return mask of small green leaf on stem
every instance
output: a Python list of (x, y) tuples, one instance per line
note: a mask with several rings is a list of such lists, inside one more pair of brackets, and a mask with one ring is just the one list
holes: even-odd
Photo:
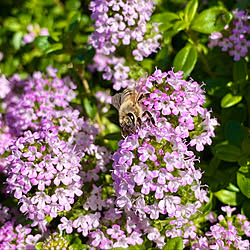
[(221, 103), (221, 107), (224, 108), (228, 108), (233, 106), (237, 104), (242, 100), (242, 96), (240, 96), (232, 95), (232, 93), (228, 93), (222, 98)]
[(168, 239), (166, 244), (165, 245), (162, 249), (165, 250), (173, 249), (178, 250), (183, 250), (183, 241), (181, 237), (176, 237), (174, 238)]
[(221, 31), (232, 19), (233, 15), (224, 8), (220, 7), (216, 6), (218, 7), (213, 7), (205, 10), (200, 13), (200, 14), (196, 16), (191, 24), (191, 29), (201, 33), (209, 34), (215, 32)]
[(216, 145), (214, 148), (215, 154), (218, 159), (223, 160), (229, 162), (237, 162), (240, 158), (242, 156), (242, 152), (241, 152), (240, 148), (234, 145), (226, 144), (228, 145)]
[(189, 25), (192, 21), (197, 11), (198, 5), (198, 0), (192, 0), (190, 1), (189, 1), (184, 10), (184, 18), (185, 22), (189, 23)]
[(198, 54), (196, 48), (190, 44), (188, 44), (178, 52), (175, 58), (173, 63), (174, 69), (175, 72), (179, 71), (183, 71), (185, 73), (183, 74), (184, 78), (185, 78), (190, 75), (190, 74), (195, 66), (195, 65), (197, 61), (197, 56)]

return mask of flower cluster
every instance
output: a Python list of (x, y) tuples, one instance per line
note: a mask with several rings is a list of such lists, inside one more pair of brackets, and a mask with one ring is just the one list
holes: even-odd
[[(197, 242), (192, 245), (193, 250), (194, 249), (234, 249), (249, 250), (249, 240), (244, 240), (241, 236), (245, 234), (248, 237), (250, 237), (250, 223), (245, 216), (240, 214), (232, 216), (232, 212), (236, 210), (236, 208), (232, 208), (229, 206), (225, 206), (227, 207), (222, 207), (222, 211), (226, 212), (227, 214), (226, 216), (220, 215), (218, 217), (219, 222), (211, 226), (210, 227), (210, 231), (206, 232), (204, 237), (197, 237)], [(213, 218), (212, 223), (216, 222), (218, 218)]]
[(0, 173), (2, 173), (6, 167), (7, 166), (7, 162), (5, 156), (6, 151), (7, 151), (12, 139), (10, 132), (8, 125), (7, 127), (4, 120), (1, 114), (0, 115)]
[(23, 38), (23, 43), (25, 44), (32, 43), (37, 36), (48, 36), (49, 34), (48, 29), (46, 28), (40, 28), (39, 24), (34, 24), (36, 25), (29, 24), (27, 27), (27, 31), (30, 33), (25, 34)]
[(149, 227), (148, 226), (147, 220), (143, 221), (138, 221), (138, 216), (134, 213), (126, 211), (120, 211), (116, 208), (111, 208), (105, 212), (102, 221), (103, 225), (95, 231), (90, 233), (90, 238), (89, 245), (96, 247), (99, 249), (109, 249), (118, 247), (127, 248), (131, 245), (137, 245), (135, 244), (141, 245), (143, 242), (143, 226)]
[(89, 42), (96, 50), (96, 54), (94, 58), (94, 63), (91, 67), (92, 70), (104, 71), (103, 78), (109, 80), (113, 79), (114, 89), (119, 90), (121, 87), (124, 88), (134, 83), (133, 79), (129, 79), (128, 72), (132, 70), (129, 66), (125, 65), (125, 58), (121, 58), (117, 56), (117, 48), (123, 46), (127, 46), (129, 51), (132, 47), (131, 53), (136, 61), (142, 61), (144, 57), (148, 57), (151, 53), (155, 53), (160, 46), (158, 40), (162, 37), (160, 36), (157, 24), (147, 24), (153, 11), (154, 3), (152, 0), (142, 1), (138, 0), (128, 1), (104, 1), (96, 0), (91, 2), (89, 7), (92, 12), (91, 18), (96, 21), (94, 25), (95, 31), (90, 37)]
[(59, 139), (56, 132), (44, 131), (40, 133), (33, 133), (26, 131), (23, 137), (19, 137), (10, 148), (12, 153), (9, 157), (9, 167), (7, 171), (7, 192), (14, 192), (14, 197), (18, 199), (21, 205), (20, 210), (22, 213), (27, 214), (29, 219), (33, 220), (32, 226), (39, 225), (42, 229), (46, 225), (45, 216), (48, 215), (53, 218), (57, 217), (59, 211), (68, 211), (70, 210), (76, 196), (82, 195), (81, 187), (82, 188), (81, 178), (79, 174), (80, 168), (80, 162), (81, 158), (63, 141)]
[[(72, 210), (75, 203), (84, 204), (86, 210), (92, 209), (92, 202), (97, 203), (95, 199), (89, 200), (93, 189), (92, 184), (98, 182), (100, 178), (100, 174), (106, 171), (106, 166), (110, 160), (110, 156), (108, 150), (104, 147), (94, 143), (99, 132), (96, 125), (93, 125), (79, 117), (80, 111), (72, 109), (69, 103), (76, 95), (72, 89), (76, 88), (69, 78), (59, 79), (56, 76), (56, 70), (48, 66), (47, 70), (50, 76), (44, 76), (39, 72), (34, 73), (33, 77), (29, 77), (22, 81), (16, 77), (10, 80), (13, 84), (13, 89), (20, 86), (24, 90), (16, 97), (13, 90), (5, 99), (6, 114), (5, 118), (15, 136), (9, 148), (10, 152), (8, 159), (8, 166), (5, 172), (7, 176), (6, 183), (8, 193), (14, 193), (14, 197), (19, 201), (21, 213), (27, 214), (27, 217), (33, 221), (32, 226), (38, 225), (43, 232), (47, 229), (48, 217), (55, 218)], [(86, 229), (81, 226), (82, 230)]]
[(101, 196), (102, 187), (97, 187), (94, 185), (90, 196), (85, 200), (82, 211), (80, 215), (72, 215), (70, 219), (65, 217), (61, 218), (61, 224), (59, 224), (58, 228), (63, 231), (63, 230), (68, 234), (72, 234), (73, 230), (77, 230), (77, 232), (82, 234), (84, 237), (88, 237), (88, 245), (100, 249), (109, 249), (117, 247), (128, 248), (130, 245), (143, 244), (143, 236), (145, 228), (147, 228), (148, 232), (154, 232), (154, 228), (150, 226), (148, 220), (139, 220), (138, 216), (132, 211), (121, 210), (115, 207), (114, 200), (113, 198), (103, 199)]
[[(150, 240), (155, 242), (159, 248), (164, 247), (165, 237), (170, 238), (181, 236), (185, 239), (185, 244), (196, 237), (196, 228), (192, 222), (191, 217), (201, 213), (202, 203), (208, 200), (207, 193), (201, 186), (200, 180), (202, 173), (194, 167), (197, 160), (194, 154), (188, 147), (195, 146), (198, 151), (205, 149), (203, 145), (211, 143), (211, 137), (214, 137), (214, 126), (218, 124), (215, 119), (210, 117), (210, 112), (201, 106), (205, 100), (204, 92), (196, 81), (191, 80), (187, 81), (182, 79), (182, 72), (175, 73), (171, 71), (162, 73), (160, 70), (156, 70), (153, 75), (149, 76), (143, 89), (149, 93), (149, 98), (145, 99), (143, 103), (146, 110), (150, 112), (155, 121), (156, 125), (152, 125), (149, 117), (142, 117), (143, 123), (138, 133), (131, 135), (119, 142), (120, 148), (113, 154), (113, 171), (112, 175), (117, 198), (116, 203), (118, 207), (136, 213), (139, 221), (147, 221), (147, 226), (144, 225), (144, 232)], [(154, 227), (158, 222), (162, 225), (161, 229)]]
[[(13, 76), (10, 80), (12, 90), (6, 98), (3, 103), (6, 110), (6, 122), (10, 129), (12, 134), (16, 136), (22, 135), (24, 130), (31, 129), (35, 131), (39, 130), (43, 119), (51, 120), (55, 116), (55, 112), (64, 109), (66, 109), (70, 101), (75, 98), (76, 95), (74, 91), (73, 91), (76, 87), (70, 79), (69, 77), (62, 79), (56, 78), (56, 70), (49, 66), (47, 70), (49, 77), (43, 76), (41, 72), (34, 72), (33, 77), (29, 77), (22, 81), (18, 75)], [(21, 91), (21, 95), (18, 96), (16, 93)], [(64, 111), (65, 115), (68, 112)]]
[(6, 97), (7, 95), (11, 90), (10, 85), (10, 83), (3, 74), (2, 76), (1, 74), (0, 79), (0, 99), (2, 99)]
[[(5, 168), (7, 164), (6, 159), (4, 156), (8, 147), (10, 143), (12, 138), (9, 127), (7, 125), (1, 113), (0, 114), (0, 173), (2, 173)], [(4, 98), (6, 98), (11, 91), (11, 84), (7, 78), (3, 75), (1, 75), (0, 78), (0, 108), (3, 109), (4, 109), (4, 105), (1, 105)]]
[(10, 211), (11, 210), (7, 207), (3, 206), (0, 203), (0, 249), (26, 249), (35, 250), (35, 245), (41, 236), (40, 234), (36, 234), (34, 237), (31, 233), (31, 229), (28, 225), (24, 226), (20, 224), (16, 225), (15, 226), (15, 222), (14, 218), (11, 218)]
[(250, 27), (248, 23), (249, 19), (249, 17), (248, 13), (243, 10), (239, 11), (237, 9), (233, 11), (234, 17), (232, 24), (228, 25), (225, 27), (223, 32), (216, 32), (211, 34), (209, 38), (210, 38), (210, 42), (208, 46), (213, 47), (218, 46), (222, 48), (222, 51), (229, 51), (229, 55), (234, 57), (234, 61), (239, 61), (241, 57), (247, 56), (246, 55), (248, 51), (248, 47), (250, 47), (250, 41), (247, 40), (247, 34), (249, 34)]

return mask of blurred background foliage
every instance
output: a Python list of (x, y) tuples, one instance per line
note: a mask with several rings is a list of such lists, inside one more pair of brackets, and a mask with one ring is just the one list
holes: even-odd
[[(235, 1), (231, 0), (215, 1), (158, 0), (152, 21), (160, 23), (159, 28), (163, 35), (160, 51), (137, 64), (150, 74), (154, 71), (156, 66), (165, 72), (174, 67), (175, 71), (183, 70), (185, 77), (191, 77), (200, 83), (204, 82), (208, 108), (213, 110), (213, 115), (217, 117), (220, 125), (216, 130), (216, 135), (212, 145), (199, 155), (201, 161), (197, 166), (204, 170), (203, 183), (209, 187), (211, 200), (209, 206), (215, 210), (223, 204), (238, 206), (238, 211), (250, 217), (250, 103), (249, 66), (249, 54), (237, 61), (217, 47), (213, 48), (208, 47), (209, 35), (214, 32), (223, 30), (224, 26), (232, 21), (233, 16), (231, 11), (235, 9), (246, 10), (249, 6), (249, 1), (245, 0)], [(91, 16), (88, 6), (90, 1), (68, 0), (63, 1), (55, 0), (46, 0), (42, 1), (34, 0), (0, 0), (0, 7), (0, 49), (3, 58), (0, 62), (1, 73), (9, 77), (16, 73), (24, 77), (36, 71), (46, 71), (48, 64), (58, 69), (59, 76), (70, 75), (78, 86), (78, 98), (74, 100), (76, 105), (81, 105), (85, 116), (97, 121), (101, 127), (105, 126), (99, 137), (110, 149), (115, 150), (120, 139), (117, 113), (113, 107), (106, 113), (102, 112), (95, 96), (96, 91), (102, 90), (114, 95), (111, 81), (106, 81), (102, 79), (101, 73), (89, 73), (87, 66), (91, 61), (96, 51), (87, 43), (89, 35), (93, 32)], [(33, 42), (24, 44), (23, 39), (28, 32), (27, 28), (30, 24), (37, 25), (37, 35)], [(50, 35), (40, 36), (39, 31), (43, 28), (47, 28)]]

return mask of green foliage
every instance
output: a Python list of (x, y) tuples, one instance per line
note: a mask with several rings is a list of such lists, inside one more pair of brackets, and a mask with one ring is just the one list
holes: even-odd
[(250, 175), (249, 166), (241, 166), (237, 173), (237, 183), (242, 193), (248, 198), (250, 198)]
[(226, 204), (228, 204), (232, 206), (237, 206), (236, 193), (237, 192), (228, 191), (230, 190), (221, 189), (221, 190), (215, 193), (215, 196), (222, 202)]
[(174, 68), (176, 72), (181, 71), (185, 72), (184, 73), (183, 75), (185, 79), (186, 78), (188, 77), (194, 68), (197, 61), (198, 54), (196, 48), (193, 46), (189, 44), (188, 44), (178, 52), (174, 60), (173, 65)]
[(171, 249), (182, 250), (183, 248), (183, 241), (181, 237), (177, 237), (175, 238), (169, 239), (165, 245), (162, 249), (165, 250)]
[(230, 12), (229, 12), (224, 8), (216, 6), (205, 10), (200, 13), (193, 21), (191, 25), (191, 29), (198, 32), (208, 34), (215, 32), (221, 31), (231, 20), (233, 16)]
[(184, 18), (185, 22), (190, 24), (194, 18), (196, 14), (198, 6), (198, 0), (192, 0), (188, 2), (184, 10)]

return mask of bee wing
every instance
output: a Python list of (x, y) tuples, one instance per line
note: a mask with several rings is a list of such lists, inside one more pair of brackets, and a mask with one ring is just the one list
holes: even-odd
[(118, 111), (121, 105), (121, 101), (122, 93), (118, 93), (116, 94), (113, 96), (112, 95), (112, 99), (111, 102), (114, 107), (115, 107)]

